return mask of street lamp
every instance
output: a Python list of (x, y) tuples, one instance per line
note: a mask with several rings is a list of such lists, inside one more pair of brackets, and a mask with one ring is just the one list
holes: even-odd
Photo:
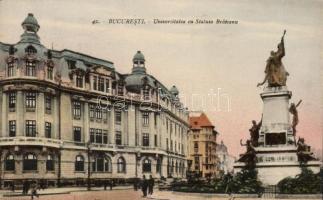
[(89, 167), (91, 167), (90, 154), (91, 147), (91, 143), (89, 140), (86, 145), (87, 145), (87, 149), (88, 165), (88, 170), (87, 185), (87, 190), (89, 191), (91, 190), (91, 186), (90, 173), (91, 168)]

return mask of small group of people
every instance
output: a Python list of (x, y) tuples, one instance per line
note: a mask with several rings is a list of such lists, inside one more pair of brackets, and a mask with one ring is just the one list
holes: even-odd
[(147, 197), (147, 195), (151, 196), (153, 193), (154, 184), (155, 184), (154, 180), (151, 174), (149, 179), (146, 179), (145, 175), (143, 175), (143, 180), (141, 182), (141, 189), (143, 193), (143, 197)]

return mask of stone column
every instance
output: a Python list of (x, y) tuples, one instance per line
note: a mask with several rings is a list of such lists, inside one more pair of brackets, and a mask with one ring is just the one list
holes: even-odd
[(135, 117), (136, 117), (135, 114), (135, 107), (132, 105), (128, 105), (128, 130), (129, 146), (135, 146)]
[(44, 103), (44, 94), (43, 92), (39, 92), (38, 95), (37, 102), (36, 100), (36, 104), (37, 110), (36, 108), (37, 124), (37, 131), (38, 133), (37, 137), (45, 137), (45, 123), (44, 118), (45, 114)]
[(114, 105), (112, 105), (110, 113), (110, 124), (109, 137), (110, 135), (109, 139), (109, 143), (111, 144), (115, 144), (115, 110)]
[(17, 116), (16, 127), (16, 135), (19, 136), (24, 136), (24, 124), (25, 126), (24, 117), (24, 103), (23, 92), (21, 91), (17, 91), (16, 111)]
[(88, 102), (84, 102), (84, 110), (83, 123), (83, 127), (82, 134), (83, 132), (82, 141), (83, 139), (86, 144), (90, 139), (89, 134), (89, 107), (89, 106)]
[(2, 111), (1, 115), (2, 119), (2, 129), (1, 133), (2, 132), (1, 136), (8, 137), (7, 124), (8, 124), (7, 119), (7, 111), (8, 113), (7, 109), (8, 105), (7, 100), (7, 93), (2, 93)]
[(150, 144), (149, 145), (150, 147), (154, 147), (154, 142), (155, 136), (154, 138), (155, 133), (154, 122), (154, 112), (149, 112), (149, 140)]

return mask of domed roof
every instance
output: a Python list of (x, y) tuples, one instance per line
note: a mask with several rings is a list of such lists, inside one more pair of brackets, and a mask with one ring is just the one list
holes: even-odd
[(28, 15), (22, 23), (22, 27), (23, 26), (25, 30), (30, 31), (37, 32), (40, 27), (37, 20), (32, 13), (29, 13)]
[(136, 51), (138, 52), (134, 55), (133, 60), (133, 61), (140, 60), (145, 61), (145, 57), (144, 56), (141, 52), (142, 51)]
[(141, 90), (144, 84), (150, 85), (152, 88), (154, 85), (154, 79), (148, 75), (144, 74), (129, 74), (125, 79), (125, 86), (128, 91), (135, 93), (140, 93)]
[(171, 87), (170, 91), (174, 96), (175, 94), (175, 96), (179, 94), (179, 92), (176, 86), (175, 85)]

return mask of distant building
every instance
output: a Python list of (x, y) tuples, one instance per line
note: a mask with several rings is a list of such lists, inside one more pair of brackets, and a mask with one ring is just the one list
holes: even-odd
[(12, 44), (0, 43), (0, 185), (9, 185), (13, 182), (44, 179), (49, 184), (80, 184), (85, 183), (87, 178), (97, 181), (108, 179), (129, 179), (151, 175), (155, 178), (168, 177), (184, 178), (186, 174), (187, 164), (187, 135), (189, 127), (187, 110), (180, 101), (178, 97), (179, 92), (175, 86), (168, 90), (158, 79), (146, 73), (145, 56), (139, 51), (134, 55), (132, 71), (128, 74), (121, 74), (114, 67), (113, 62), (65, 49), (60, 51), (46, 48), (40, 41), (37, 33), (40, 27), (33, 14), (29, 14), (22, 24), (24, 31), (19, 42)]
[(235, 161), (235, 157), (228, 154), (227, 146), (221, 140), (221, 143), (217, 145), (216, 152), (218, 159), (218, 168), (220, 173), (222, 174), (233, 173), (233, 166)]
[(191, 130), (189, 134), (188, 145), (188, 158), (191, 162), (189, 168), (190, 172), (196, 173), (200, 174), (204, 178), (217, 176), (218, 169), (217, 168), (216, 144), (216, 140), (218, 132), (214, 128), (214, 126), (203, 112), (191, 112), (189, 117), (189, 121)]

